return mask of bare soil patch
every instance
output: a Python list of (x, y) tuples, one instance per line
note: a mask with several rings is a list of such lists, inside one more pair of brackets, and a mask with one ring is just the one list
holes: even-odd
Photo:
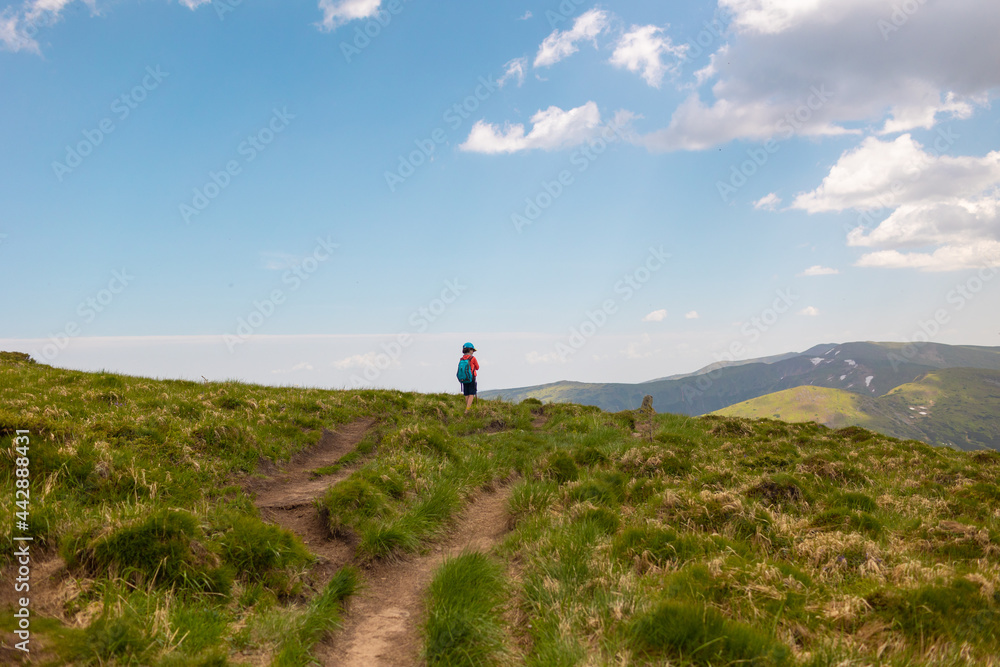
[(372, 424), (374, 420), (360, 420), (353, 423), (341, 426), (334, 431), (324, 429), (319, 443), (314, 447), (296, 454), (281, 473), (263, 478), (251, 478), (243, 484), (246, 490), (257, 494), (255, 504), (260, 508), (288, 509), (309, 504), (329, 487), (348, 475), (341, 471), (331, 476), (313, 477), (313, 471), (332, 465), (356, 447)]
[(537, 414), (533, 420), (531, 424), (534, 429), (538, 430), (545, 426), (550, 419), (549, 415), (541, 414)]
[(343, 628), (317, 647), (316, 655), (324, 664), (342, 667), (406, 667), (420, 664), (421, 639), (419, 629), (424, 617), (424, 593), (435, 571), (444, 561), (465, 551), (489, 551), (507, 532), (507, 503), (510, 487), (502, 487), (493, 491), (483, 492), (467, 506), (454, 531), (446, 541), (432, 546), (429, 553), (400, 561), (379, 563), (366, 572), (367, 587), (349, 600)]
[(248, 490), (256, 493), (255, 503), (263, 518), (297, 534), (308, 548), (321, 559), (312, 574), (324, 583), (341, 567), (352, 560), (354, 552), (354, 540), (350, 538), (333, 539), (325, 522), (318, 512), (314, 501), (325, 493), (328, 488), (348, 477), (353, 469), (343, 469), (333, 474), (315, 477), (313, 471), (335, 464), (340, 458), (354, 450), (374, 422), (370, 420), (361, 420), (339, 427), (334, 431), (324, 429), (319, 444), (294, 456), (284, 471), (273, 477), (252, 479), (243, 486)]

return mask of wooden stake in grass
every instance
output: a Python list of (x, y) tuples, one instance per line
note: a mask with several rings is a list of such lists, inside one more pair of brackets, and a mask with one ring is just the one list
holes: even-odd
[(655, 412), (653, 405), (653, 397), (650, 395), (645, 395), (640, 410), (645, 419), (645, 424), (647, 427), (649, 443), (653, 441), (653, 435)]

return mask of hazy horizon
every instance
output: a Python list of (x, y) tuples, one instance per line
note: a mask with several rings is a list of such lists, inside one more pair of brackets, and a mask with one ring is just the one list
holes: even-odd
[[(420, 358), (419, 351), (428, 354), (416, 366), (416, 370), (408, 372), (405, 365), (396, 363), (370, 374), (351, 368), (300, 368), (288, 373), (271, 367), (302, 357), (302, 346), (312, 349), (330, 345), (332, 336), (277, 337), (259, 336), (247, 353), (255, 363), (238, 362), (220, 369), (209, 370), (221, 343), (216, 337), (144, 337), (97, 339), (79, 339), (72, 348), (68, 347), (54, 366), (83, 371), (105, 371), (158, 379), (226, 381), (231, 380), (273, 386), (298, 386), (328, 389), (380, 388), (431, 393), (455, 391), (457, 386), (452, 366), (456, 366), (459, 357), (443, 345), (437, 336), (413, 343), (410, 358)], [(593, 377), (555, 376), (542, 382), (524, 382), (519, 370), (506, 368), (481, 351), (476, 353), (482, 365), (480, 387), (484, 391), (534, 386), (563, 381), (587, 383), (641, 383), (672, 375), (692, 373), (718, 361), (730, 361), (731, 354), (692, 366), (678, 365), (657, 370), (650, 368), (644, 376), (642, 369), (632, 368), (630, 378), (612, 371), (606, 376)], [(769, 354), (737, 357), (742, 360), (796, 352), (800, 353), (819, 345), (836, 345), (853, 342), (902, 343), (906, 341), (835, 341), (831, 340)], [(31, 341), (0, 340), (0, 349), (37, 354), (39, 348), (30, 348)], [(346, 343), (364, 349), (373, 345), (384, 354), (384, 336), (373, 335)], [(315, 378), (315, 383), (306, 383), (295, 377), (296, 370)], [(500, 350), (504, 350), (505, 340), (495, 340)], [(509, 357), (515, 353), (507, 351), (500, 356)], [(291, 347), (289, 339), (294, 339), (298, 346)], [(976, 345), (971, 343), (945, 343), (956, 345)], [(35, 360), (46, 363), (42, 355)], [(118, 366), (105, 363), (110, 359)], [(456, 338), (446, 334), (441, 337)]]

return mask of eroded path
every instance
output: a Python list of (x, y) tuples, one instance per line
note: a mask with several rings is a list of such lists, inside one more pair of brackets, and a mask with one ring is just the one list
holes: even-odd
[(419, 627), (423, 619), (424, 594), (436, 570), (446, 558), (456, 556), (466, 550), (486, 552), (506, 534), (508, 525), (507, 504), (510, 488), (505, 486), (491, 492), (483, 492), (468, 504), (449, 538), (431, 547), (430, 553), (401, 561), (381, 563), (365, 573), (366, 588), (350, 599), (343, 628), (316, 649), (316, 655), (325, 665), (349, 667), (407, 667), (420, 664), (421, 639)]
[(287, 467), (277, 476), (252, 480), (245, 485), (246, 490), (256, 493), (255, 503), (263, 518), (297, 534), (311, 551), (322, 559), (314, 572), (322, 579), (327, 579), (339, 568), (351, 561), (354, 551), (353, 545), (347, 541), (330, 539), (328, 530), (314, 503), (329, 488), (351, 475), (352, 468), (343, 469), (330, 475), (314, 476), (313, 471), (334, 465), (340, 458), (354, 450), (372, 425), (374, 420), (361, 420), (340, 426), (334, 431), (324, 429), (319, 444), (294, 456)]

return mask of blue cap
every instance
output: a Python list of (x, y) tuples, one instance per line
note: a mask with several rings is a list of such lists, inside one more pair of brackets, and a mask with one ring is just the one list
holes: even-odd
[(463, 351), (468, 349), (469, 350), (476, 351), (475, 347), (474, 346), (471, 342), (466, 342), (463, 346)]

